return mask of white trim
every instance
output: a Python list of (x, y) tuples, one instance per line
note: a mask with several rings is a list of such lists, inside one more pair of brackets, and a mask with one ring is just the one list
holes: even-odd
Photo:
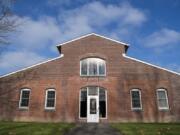
[[(20, 94), (19, 105), (19, 109), (28, 109), (29, 108), (30, 100), (31, 90), (27, 88), (23, 88), (22, 90), (21, 88)], [(23, 106), (21, 106), (22, 100), (22, 95), (23, 91), (29, 91), (30, 92), (29, 95), (28, 101), (29, 99), (28, 106), (27, 107)]]
[[(131, 110), (142, 110), (142, 103), (141, 94), (141, 90), (139, 89), (131, 89), (130, 93), (131, 97)], [(138, 91), (139, 92), (139, 96), (140, 100), (139, 98), (140, 102), (140, 107), (133, 107), (132, 102), (132, 92), (135, 92), (133, 91)]]
[(25, 68), (12, 72), (4, 75), (0, 76), (0, 78), (3, 78), (16, 73), (26, 70), (32, 68), (36, 66), (38, 66), (42, 64), (44, 64), (57, 59), (64, 57), (64, 54), (59, 55), (61, 56), (51, 59), (50, 59), (46, 61), (35, 64)]
[(108, 108), (107, 104), (108, 106), (107, 101), (107, 90), (103, 88), (105, 91), (105, 96), (106, 100), (105, 98), (106, 102), (106, 116), (104, 118), (99, 116), (99, 119), (107, 119), (108, 114), (107, 109), (108, 111), (107, 106)]
[[(52, 88), (50, 88), (46, 90), (45, 103), (45, 110), (55, 110), (56, 106), (56, 90)], [(47, 98), (49, 90), (50, 91), (54, 91), (55, 92), (55, 96), (54, 101), (55, 99), (54, 103), (54, 107), (47, 107)]]
[[(162, 88), (156, 90), (157, 97), (157, 101), (158, 109), (161, 110), (169, 110), (169, 105), (168, 101), (167, 90)], [(165, 92), (165, 99), (167, 103), (167, 107), (160, 107), (159, 104), (159, 99), (158, 92), (161, 91)]]
[[(108, 111), (107, 106), (108, 108), (107, 97), (107, 91), (104, 87), (103, 89), (105, 90), (105, 96), (106, 100), (105, 98), (106, 102), (105, 100), (106, 104), (106, 116), (103, 118), (99, 116), (99, 119), (107, 119), (108, 118), (108, 114), (107, 109)], [(81, 94), (82, 88), (81, 88), (79, 92), (79, 119), (87, 119), (87, 115), (86, 117), (81, 117), (80, 114), (80, 110), (81, 104), (80, 106), (81, 100)], [(87, 98), (88, 100), (88, 87), (90, 87), (92, 86), (88, 86), (86, 87), (82, 87), (84, 88), (86, 88)], [(98, 88), (98, 98), (99, 96), (99, 90), (100, 86), (93, 86)], [(87, 105), (87, 107), (88, 107), (88, 106)]]
[(180, 75), (180, 73), (173, 71), (169, 70), (165, 68), (160, 67), (156, 65), (154, 65), (150, 63), (137, 59), (126, 55), (127, 54), (122, 54), (123, 57), (136, 61), (150, 66), (163, 70), (164, 70), (177, 75)]
[(124, 45), (129, 46), (129, 44), (119, 41), (118, 41), (114, 39), (109, 38), (95, 33), (91, 33), (84, 35), (76, 38), (63, 43), (56, 45), (58, 47), (64, 45), (68, 43), (70, 43), (74, 41), (76, 41), (89, 36), (94, 35), (105, 39), (110, 40), (117, 43)]
[[(89, 58), (81, 59), (80, 62), (80, 76), (85, 77), (105, 77), (106, 75), (106, 61), (103, 59), (95, 57), (87, 57)], [(105, 65), (105, 73), (102, 75), (99, 74), (99, 61), (97, 64), (97, 75), (89, 75), (89, 60), (87, 60), (91, 58), (93, 58), (98, 59), (103, 61)], [(82, 75), (81, 72), (82, 61), (85, 60), (87, 61), (87, 75)]]
[[(81, 114), (81, 108), (80, 110), (81, 106), (81, 95), (82, 87), (79, 92), (79, 119), (87, 119), (87, 115), (86, 117), (81, 117), (80, 112)], [(86, 94), (88, 94), (87, 91), (87, 87), (85, 87), (86, 89)]]
[[(99, 114), (99, 95), (98, 94), (96, 95), (89, 95), (87, 99), (87, 107), (88, 105), (87, 110), (87, 123), (99, 123), (100, 119)], [(91, 108), (90, 110), (91, 101), (90, 103), (91, 99), (95, 99), (96, 101), (96, 113), (91, 113)]]

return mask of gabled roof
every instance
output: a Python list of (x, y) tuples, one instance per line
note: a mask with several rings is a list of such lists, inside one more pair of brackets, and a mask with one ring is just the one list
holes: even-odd
[[(129, 45), (129, 44), (124, 43), (110, 38), (99, 35), (94, 33), (90, 33), (90, 34), (85, 35), (75, 39), (65, 42), (61, 44), (57, 45), (57, 47), (59, 47), (66, 44), (80, 39), (93, 35), (109, 40), (113, 41), (114, 42), (118, 43), (127, 47), (128, 49)], [(61, 58), (65, 55), (61, 54), (60, 56), (46, 61), (39, 63), (36, 64), (22, 69), (17, 71), (13, 72), (0, 76), (0, 78), (3, 78), (17, 73), (25, 70), (30, 69), (32, 68), (48, 62)], [(123, 54), (123, 57), (139, 62), (153, 67), (169, 72), (177, 75), (180, 75), (180, 73), (166, 69), (167, 68), (164, 68), (151, 64), (147, 62), (145, 62), (141, 60), (134, 58), (131, 57), (126, 55), (127, 54)]]
[(147, 65), (153, 67), (166, 71), (177, 75), (180, 75), (180, 73), (173, 71), (165, 68), (159, 67), (161, 66), (154, 65), (150, 63), (137, 59), (126, 55), (127, 54), (123, 54), (123, 57), (130, 59), (134, 61), (142, 63)]
[(129, 44), (123, 42), (110, 38), (104, 36), (94, 33), (91, 33), (84, 35), (76, 38), (63, 43), (61, 43), (56, 46), (61, 54), (61, 46), (65, 45), (72, 42), (85, 38), (93, 35), (104, 39), (109, 40), (111, 41), (119, 44), (125, 46), (125, 51), (127, 51), (129, 46)]
[(9, 73), (4, 75), (0, 76), (0, 78), (2, 78), (15, 74), (20, 72), (23, 71), (27, 70), (40, 65), (43, 64), (48, 63), (48, 62), (56, 60), (65, 56), (62, 54), (59, 56), (48, 60), (35, 64), (30, 66), (16, 71), (12, 72)]

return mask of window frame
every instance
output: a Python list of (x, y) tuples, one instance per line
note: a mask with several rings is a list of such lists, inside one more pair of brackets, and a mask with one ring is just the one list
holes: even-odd
[[(105, 104), (106, 108), (106, 116), (104, 117), (100, 117), (99, 115), (99, 119), (107, 119), (108, 115), (108, 111), (107, 110), (108, 106), (107, 101), (108, 103), (107, 98), (107, 90), (105, 88), (101, 87), (98, 87), (98, 98), (99, 96), (100, 92), (99, 94), (100, 88), (103, 88), (103, 89), (105, 92), (105, 100), (106, 106)], [(100, 99), (100, 98), (99, 97), (99, 99)], [(100, 106), (99, 105), (99, 107), (100, 107)]]
[[(169, 102), (168, 97), (167, 90), (163, 88), (159, 88), (156, 90), (156, 94), (157, 98), (156, 98), (157, 100), (157, 104), (158, 110), (169, 110)], [(160, 107), (159, 104), (159, 99), (158, 92), (161, 91), (165, 92), (165, 98), (167, 103), (167, 107)]]
[[(104, 59), (96, 57), (90, 57), (82, 59), (80, 61), (80, 76), (85, 77), (105, 77), (106, 75), (106, 61)], [(90, 59), (91, 58), (99, 59), (103, 61), (104, 61), (104, 66), (105, 64), (104, 71), (105, 73), (102, 75), (99, 74), (99, 63), (97, 63), (97, 75), (90, 75), (89, 72), (89, 63), (88, 59)], [(81, 71), (82, 63), (83, 60), (87, 60), (87, 75), (83, 75)]]
[[(27, 88), (23, 88), (20, 90), (20, 94), (19, 105), (19, 109), (29, 109), (30, 101), (31, 89)], [(22, 101), (22, 97), (23, 91), (29, 91), (28, 105), (29, 106), (21, 106)]]
[[(133, 89), (132, 88), (130, 92), (131, 100), (131, 110), (142, 110), (143, 106), (142, 108), (142, 101), (141, 94), (141, 90), (137, 88)], [(132, 92), (135, 92), (133, 91), (138, 91), (139, 93), (140, 107), (133, 107), (133, 101)]]
[(82, 93), (80, 92), (84, 91), (81, 89), (86, 88), (86, 91), (85, 89), (87, 97), (88, 95), (88, 90), (87, 89), (89, 88), (86, 87), (84, 87), (80, 89), (79, 94), (79, 119), (87, 119), (87, 115), (86, 117), (81, 117), (81, 95)]
[[(55, 110), (56, 108), (56, 90), (54, 88), (50, 88), (46, 90), (45, 101), (45, 110)], [(55, 92), (54, 103), (54, 107), (47, 107), (48, 91), (49, 92), (50, 91), (54, 91)]]
[(80, 110), (81, 104), (80, 106), (81, 100), (81, 91), (84, 91), (81, 89), (86, 88), (87, 97), (88, 99), (88, 95), (89, 87), (97, 87), (98, 93), (98, 95), (97, 95), (99, 99), (99, 94), (100, 88), (104, 88), (102, 89), (105, 90), (105, 95), (106, 109), (106, 117), (100, 117), (99, 115), (99, 119), (108, 119), (108, 110), (107, 112), (108, 108), (107, 98), (109, 98), (107, 96), (108, 92), (107, 94), (107, 89), (103, 87), (94, 85), (90, 86), (86, 86), (81, 88), (79, 92), (79, 119), (87, 119), (87, 115), (86, 117), (81, 117), (81, 116), (80, 112), (81, 114)]

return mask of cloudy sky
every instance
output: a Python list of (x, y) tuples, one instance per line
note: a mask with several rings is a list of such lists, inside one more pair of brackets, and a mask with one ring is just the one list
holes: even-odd
[(56, 45), (69, 40), (92, 32), (125, 42), (131, 44), (127, 55), (143, 60), (156, 65), (180, 72), (180, 0), (142, 0), (144, 1), (136, 0), (112, 0), (87, 0), (18, 0), (13, 7), (13, 9), (21, 25), (19, 26), (17, 31), (10, 36), (11, 44), (5, 49), (0, 57), (0, 75), (4, 74), (35, 64), (39, 62), (59, 56), (59, 55), (56, 49)]

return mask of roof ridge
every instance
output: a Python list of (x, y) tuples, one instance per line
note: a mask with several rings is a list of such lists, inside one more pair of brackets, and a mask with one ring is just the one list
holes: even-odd
[(66, 41), (55, 46), (58, 47), (59, 47), (68, 43), (72, 43), (70, 42), (76, 41), (89, 36), (94, 35), (108, 40), (121, 44), (129, 47), (130, 45), (130, 44), (119, 41), (105, 36), (95, 33), (91, 33), (87, 34), (84, 35), (80, 36), (79, 36), (75, 38), (74, 38), (71, 40)]

